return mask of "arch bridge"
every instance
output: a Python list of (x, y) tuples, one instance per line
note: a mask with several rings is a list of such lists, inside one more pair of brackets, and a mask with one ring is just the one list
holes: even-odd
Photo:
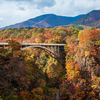
[[(56, 44), (42, 43), (20, 43), (22, 51), (23, 50), (29, 48), (36, 48), (41, 49), (48, 53), (50, 56), (55, 57), (59, 57), (60, 56), (60, 52), (58, 52), (64, 50), (64, 46), (67, 44)], [(7, 43), (0, 43), (0, 47), (6, 48), (4, 47), (9, 46), (9, 44)]]

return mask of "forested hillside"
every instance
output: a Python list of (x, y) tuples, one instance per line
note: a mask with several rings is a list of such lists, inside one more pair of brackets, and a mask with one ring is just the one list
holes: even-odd
[[(9, 47), (4, 48), (0, 48), (0, 99), (7, 100), (95, 100), (99, 100), (100, 98), (100, 29), (93, 29), (95, 28), (80, 30), (69, 27), (69, 28), (60, 27), (54, 28), (35, 28), (31, 29), (23, 28), (22, 27), (18, 29), (17, 28), (7, 29), (0, 30), (0, 42), (5, 42), (9, 43)], [(21, 46), (20, 43), (61, 43), (66, 44), (65, 48), (64, 46), (64, 51), (60, 51), (60, 55), (61, 54), (59, 58), (53, 58), (45, 52), (36, 48), (29, 48), (25, 50), (20, 50)]]

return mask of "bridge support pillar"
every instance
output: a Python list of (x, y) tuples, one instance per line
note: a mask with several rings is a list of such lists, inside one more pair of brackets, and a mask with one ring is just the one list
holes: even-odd
[(3, 47), (5, 50), (5, 45)]
[(58, 48), (58, 54), (57, 54), (59, 57), (59, 45)]
[(55, 48), (54, 52), (56, 53), (57, 49), (55, 45), (54, 50)]

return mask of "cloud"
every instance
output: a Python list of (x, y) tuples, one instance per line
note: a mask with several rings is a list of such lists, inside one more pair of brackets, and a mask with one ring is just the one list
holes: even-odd
[(0, 21), (3, 21), (4, 19), (5, 18), (0, 18)]
[(82, 0), (84, 1), (80, 0), (0, 0), (0, 27), (2, 27), (13, 24), (21, 22), (40, 15), (45, 14), (52, 13), (57, 15), (66, 16), (76, 16), (80, 14), (85, 14), (91, 11), (97, 9), (95, 10), (100, 9), (100, 0)]
[(18, 10), (26, 11), (25, 10), (25, 8), (20, 6), (18, 6)]
[(34, 2), (38, 7), (39, 8), (48, 6), (47, 7), (55, 6), (53, 5), (55, 5), (55, 1), (53, 0), (33, 0), (33, 4)]
[(30, 4), (32, 6), (36, 5), (38, 9), (39, 8), (42, 8), (46, 6), (50, 7), (54, 5), (55, 4), (55, 0), (5, 0), (7, 1), (11, 1), (9, 2), (14, 1), (12, 2), (16, 1), (14, 2), (20, 2), (21, 3), (26, 2)]
[(45, 12), (49, 12), (47, 11), (53, 12), (59, 15), (70, 16), (75, 16), (81, 14), (85, 14), (95, 9), (100, 9), (100, 0), (95, 0), (97, 1), (91, 0), (82, 0), (84, 1), (80, 0), (59, 0), (59, 3), (58, 0), (54, 0), (56, 1), (56, 5), (53, 6), (49, 8), (50, 7), (45, 7)]
[(75, 1), (73, 0), (70, 2), (71, 7), (72, 6), (74, 6), (75, 5)]
[(29, 2), (33, 0), (4, 0), (7, 1), (28, 1)]

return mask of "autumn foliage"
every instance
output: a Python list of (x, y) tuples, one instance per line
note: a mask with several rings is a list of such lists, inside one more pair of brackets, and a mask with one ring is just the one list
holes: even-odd
[[(93, 29), (95, 28), (80, 30), (76, 29), (69, 27), (70, 28), (63, 27), (59, 26), (61, 27), (51, 28), (32, 28), (34, 29), (21, 28), (5, 29), (0, 31), (0, 42), (6, 42), (10, 45), (4, 49), (5, 48), (0, 48), (0, 99), (7, 100), (99, 100), (100, 98), (100, 29)], [(41, 50), (36, 48), (29, 48), (25, 50), (21, 50), (21, 46), (20, 43), (65, 43), (66, 45), (64, 48), (64, 50), (60, 50), (60, 58), (53, 58), (48, 55), (48, 54)]]

